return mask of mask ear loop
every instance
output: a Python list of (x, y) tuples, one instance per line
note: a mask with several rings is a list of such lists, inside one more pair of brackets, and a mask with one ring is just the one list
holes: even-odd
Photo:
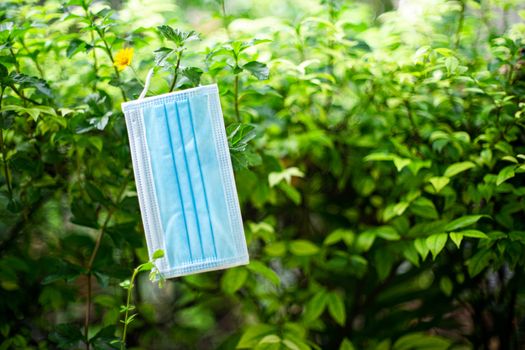
[(149, 89), (151, 78), (154, 72), (154, 70), (152, 67), (148, 72), (145, 82), (144, 87), (138, 99), (139, 100), (143, 99), (146, 95)]

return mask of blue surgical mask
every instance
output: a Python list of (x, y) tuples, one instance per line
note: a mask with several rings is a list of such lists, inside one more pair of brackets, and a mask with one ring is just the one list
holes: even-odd
[(126, 120), (138, 196), (150, 258), (157, 249), (164, 250), (165, 256), (155, 262), (160, 272), (167, 278), (247, 264), (249, 260), (220, 103), (217, 85), (209, 85), (158, 96), (143, 98), (122, 104)]

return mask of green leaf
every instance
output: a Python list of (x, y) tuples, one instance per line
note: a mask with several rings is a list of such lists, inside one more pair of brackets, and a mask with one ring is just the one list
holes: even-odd
[(51, 115), (54, 116), (56, 115), (54, 111), (51, 107), (47, 106), (40, 106), (24, 107), (16, 105), (8, 105), (3, 108), (4, 111), (13, 111), (19, 114), (20, 115), (24, 115), (22, 114), (27, 113), (34, 121), (38, 120), (41, 114)]
[(453, 290), (453, 286), (452, 282), (449, 278), (445, 276), (440, 279), (440, 288), (443, 292), (445, 295), (449, 296), (451, 295)]
[[(261, 339), (257, 344), (257, 349), (262, 348), (270, 350), (276, 349), (275, 350), (282, 348), (279, 346), (281, 343), (281, 338), (279, 338), (279, 336), (274, 334), (270, 334)], [(265, 346), (264, 347), (261, 345), (272, 345), (272, 346), (269, 347)], [(274, 345), (276, 345), (274, 348), (273, 344)]]
[(233, 294), (243, 286), (248, 276), (248, 271), (243, 267), (236, 267), (238, 268), (233, 268), (226, 271), (222, 277), (221, 282), (221, 288), (225, 293), (229, 294)]
[[(418, 250), (416, 249), (414, 244), (408, 242), (407, 241), (402, 250), (404, 257), (415, 266), (418, 267), (419, 265), (419, 259)], [(428, 248), (427, 250), (427, 255), (428, 253)]]
[(167, 60), (172, 54), (176, 52), (175, 50), (166, 47), (162, 47), (154, 51), (154, 57), (155, 65), (160, 66), (162, 67), (167, 66)]
[(373, 230), (374, 234), (379, 237), (390, 241), (399, 240), (401, 237), (397, 232), (392, 226), (381, 226)]
[(325, 239), (323, 243), (324, 245), (328, 246), (333, 245), (341, 241), (344, 241), (347, 246), (353, 245), (352, 244), (354, 240), (355, 236), (355, 235), (352, 230), (342, 229), (336, 229), (336, 230), (329, 234)]
[[(287, 349), (292, 350), (301, 350), (305, 347), (301, 348), (296, 344), (301, 344), (298, 339), (294, 339), (297, 341), (295, 342), (289, 339), (284, 339), (283, 338), (282, 343)], [(301, 343), (304, 344), (306, 347), (306, 344), (305, 343)]]
[(272, 172), (268, 175), (268, 179), (270, 187), (274, 187), (282, 181), (286, 181), (287, 184), (291, 184), (292, 177), (304, 177), (304, 173), (297, 168), (295, 167), (291, 167), (278, 172)]
[(184, 79), (180, 80), (180, 85), (184, 85), (185, 81), (189, 82), (191, 86), (195, 86), (199, 85), (201, 77), (203, 73), (202, 69), (201, 69), (197, 67), (186, 67), (181, 70), (181, 74)]
[(373, 231), (369, 231), (361, 233), (357, 237), (356, 243), (356, 247), (359, 251), (363, 251), (365, 252), (369, 250), (373, 244), (375, 240), (376, 236)]
[(251, 349), (255, 348), (258, 343), (261, 339), (275, 331), (275, 327), (270, 325), (262, 324), (255, 324), (257, 325), (249, 326), (243, 333), (236, 347), (238, 349)]
[(345, 305), (343, 299), (340, 294), (331, 291), (328, 295), (327, 302), (328, 310), (333, 319), (341, 326), (344, 326), (346, 321), (346, 312)]
[(364, 161), (393, 161), (396, 156), (394, 154), (384, 153), (373, 153), (364, 157)]
[(473, 277), (477, 275), (483, 271), (489, 264), (494, 254), (489, 250), (480, 250), (466, 262), (468, 270), (470, 276)]
[(355, 348), (351, 341), (346, 338), (344, 338), (340, 345), (339, 350), (355, 350)]
[(446, 177), (433, 177), (429, 179), (429, 181), (432, 185), (437, 193), (438, 193), (450, 182), (450, 178)]
[(295, 205), (299, 205), (301, 203), (302, 197), (300, 192), (295, 188), (289, 184), (285, 182), (281, 182), (278, 187), (279, 187), (279, 189), (283, 191), (286, 195)]
[(422, 260), (425, 260), (427, 258), (428, 254), (430, 251), (429, 247), (428, 247), (426, 239), (422, 238), (419, 238), (414, 241), (414, 246), (421, 257)]
[(515, 175), (515, 170), (516, 166), (515, 165), (511, 165), (502, 169), (499, 173), (497, 177), (496, 184), (498, 186), (500, 185), (507, 180), (514, 177)]
[(406, 158), (401, 158), (396, 156), (393, 160), (395, 166), (398, 172), (400, 172), (402, 171), (404, 167), (408, 166), (411, 162), (411, 160)]
[(286, 246), (285, 242), (279, 241), (281, 242), (274, 242), (269, 244), (265, 246), (264, 250), (267, 255), (274, 257), (281, 257), (285, 255), (286, 251)]
[(438, 219), (439, 215), (436, 208), (434, 204), (430, 199), (423, 197), (419, 197), (413, 201), (410, 205), (410, 209), (414, 214), (424, 218), (433, 219)]
[(164, 257), (165, 255), (165, 254), (164, 250), (160, 249), (159, 249), (155, 251), (152, 256), (152, 260), (156, 260)]
[(489, 237), (484, 233), (478, 230), (470, 229), (471, 230), (466, 230), (458, 232), (459, 233), (466, 237), (477, 238), (484, 239), (488, 239)]
[(426, 243), (432, 254), (434, 260), (437, 256), (445, 246), (446, 242), (447, 242), (448, 236), (445, 232), (440, 234), (434, 234), (426, 238)]
[(232, 46), (234, 51), (238, 54), (248, 48), (264, 43), (271, 42), (271, 40), (267, 39), (259, 39), (255, 38), (248, 41), (240, 42), (242, 41), (236, 41), (232, 42)]
[(463, 235), (460, 233), (452, 232), (448, 235), (450, 235), (450, 237), (457, 247), (458, 249), (460, 246), (461, 242), (463, 238)]
[(265, 80), (269, 78), (269, 69), (266, 64), (256, 61), (251, 61), (242, 66), (242, 68), (249, 71), (259, 80)]
[(279, 286), (280, 282), (280, 279), (276, 272), (259, 261), (255, 260), (251, 261), (249, 265), (247, 265), (248, 270), (249, 270), (258, 274), (259, 274), (276, 286)]
[(178, 47), (183, 47), (186, 42), (197, 40), (200, 40), (199, 34), (194, 31), (185, 32), (178, 29), (174, 29), (167, 25), (163, 25), (157, 27), (160, 33), (168, 40), (174, 43)]
[(321, 290), (314, 295), (308, 302), (305, 307), (304, 316), (305, 321), (310, 322), (317, 319), (321, 315), (325, 309), (328, 301), (328, 296), (325, 290)]
[(226, 129), (230, 151), (234, 151), (245, 152), (248, 142), (256, 137), (255, 126), (250, 124), (233, 123), (229, 125)]
[(142, 264), (137, 267), (137, 269), (139, 272), (144, 271), (149, 271), (153, 269), (155, 265), (154, 266), (153, 262), (148, 262), (143, 264)]
[(454, 176), (469, 169), (473, 168), (476, 166), (473, 162), (467, 161), (463, 162), (461, 162), (450, 165), (445, 171), (444, 174), (445, 177), (449, 177), (449, 178)]
[(445, 58), (445, 66), (449, 75), (456, 73), (457, 68), (458, 70), (459, 65), (459, 61), (456, 57), (452, 56)]
[(103, 204), (108, 202), (108, 201), (103, 194), (99, 187), (94, 183), (90, 181), (86, 181), (85, 185), (85, 189), (87, 193), (92, 200), (96, 202), (103, 203)]
[[(77, 324), (59, 324), (50, 335), (49, 339), (58, 344), (58, 347), (62, 349), (71, 349), (76, 348), (79, 342), (84, 342), (85, 338)], [(3, 344), (8, 344), (7, 342)]]
[(119, 286), (125, 289), (129, 289), (131, 285), (131, 283), (129, 279), (125, 280), (123, 282), (119, 283)]
[(460, 228), (466, 227), (471, 225), (477, 222), (482, 218), (488, 216), (484, 215), (468, 215), (456, 219), (448, 223), (444, 228), (447, 231), (454, 231)]
[(37, 77), (27, 75), (19, 73), (16, 73), (11, 76), (12, 82), (19, 85), (20, 89), (33, 88), (38, 92), (47, 97), (52, 99), (52, 92), (47, 82), (44, 80)]
[(92, 46), (88, 44), (84, 41), (77, 38), (75, 38), (71, 40), (69, 45), (66, 51), (66, 55), (69, 59), (75, 55), (80, 52), (88, 52), (91, 48), (92, 50)]
[(508, 156), (504, 156), (500, 159), (502, 160), (511, 162), (517, 164), (519, 164), (518, 160), (514, 157), (509, 155)]
[(397, 340), (391, 350), (447, 350), (451, 348), (452, 341), (442, 337), (438, 336), (431, 335), (423, 333), (411, 333), (403, 336)]
[(313, 243), (307, 240), (295, 240), (291, 242), (290, 243), (290, 252), (295, 255), (298, 256), (308, 256), (317, 254), (319, 252), (319, 248)]
[(394, 261), (395, 256), (387, 251), (379, 250), (374, 251), (374, 263), (378, 276), (381, 281), (385, 280), (390, 273), (392, 269)]

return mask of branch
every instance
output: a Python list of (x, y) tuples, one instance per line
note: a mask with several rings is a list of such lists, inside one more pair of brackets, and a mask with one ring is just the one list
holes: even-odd
[(17, 237), (18, 233), (23, 230), (24, 226), (28, 223), (34, 214), (42, 207), (45, 202), (44, 198), (42, 197), (29, 208), (15, 224), (8, 230), (7, 237), (4, 241), (0, 242), (0, 255), (14, 242)]
[(178, 55), (174, 75), (171, 86), (170, 87), (169, 92), (171, 92), (174, 90), (176, 83), (178, 79), (178, 74), (182, 56), (183, 52), (181, 50), (180, 53)]
[[(91, 312), (92, 286), (91, 282), (92, 270), (94, 262), (99, 250), (104, 235), (106, 231), (111, 218), (117, 209), (117, 205), (109, 210), (107, 216), (99, 232), (94, 248), (87, 266), (87, 276), (88, 282), (87, 286), (88, 288), (87, 292), (86, 309), (84, 325), (84, 331), (86, 346), (86, 350), (90, 350), (90, 345), (88, 337), (90, 317), (91, 317)], [(119, 204), (124, 193), (129, 180), (129, 174), (125, 179), (119, 192), (117, 198), (116, 203)]]
[[(4, 145), (3, 130), (4, 129), (0, 129), (0, 151), (2, 155), (3, 164), (4, 166), (4, 174), (8, 191), (10, 201), (13, 198), (12, 187), (9, 175), (9, 171), (7, 163), (7, 152)], [(5, 88), (3, 85), (0, 92), (0, 111), (1, 111), (3, 95)]]
[(461, 0), (460, 3), (461, 8), (460, 11), (460, 16), (455, 38), (455, 49), (459, 48), (461, 36), (461, 32), (463, 28), (464, 19), (465, 15), (465, 8), (466, 6), (464, 0)]
[(9, 86), (13, 91), (17, 95), (22, 99), (36, 105), (43, 105), (43, 104), (25, 96), (22, 92), (15, 87), (14, 84), (9, 85)]

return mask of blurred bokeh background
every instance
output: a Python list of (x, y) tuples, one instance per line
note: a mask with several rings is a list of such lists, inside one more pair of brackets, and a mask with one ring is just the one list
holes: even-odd
[[(340, 349), (402, 350), (523, 349), (525, 345), (525, 180), (525, 4), (518, 0), (402, 0), (398, 1), (306, 0), (210, 0), (180, 1), (2, 0), (0, 10), (0, 349)], [(251, 260), (251, 265), (168, 280), (162, 289), (141, 271), (131, 291), (134, 319), (128, 326), (125, 345), (122, 340), (127, 284), (135, 267), (149, 261), (134, 182), (126, 129), (119, 104), (138, 97), (149, 68), (157, 67), (148, 95), (166, 94), (175, 78), (175, 89), (218, 83)], [(200, 40), (189, 41), (167, 58), (161, 60), (158, 52), (174, 50), (176, 45), (156, 29), (161, 25), (199, 33)], [(117, 68), (115, 60), (125, 47), (134, 49), (130, 64)]]

